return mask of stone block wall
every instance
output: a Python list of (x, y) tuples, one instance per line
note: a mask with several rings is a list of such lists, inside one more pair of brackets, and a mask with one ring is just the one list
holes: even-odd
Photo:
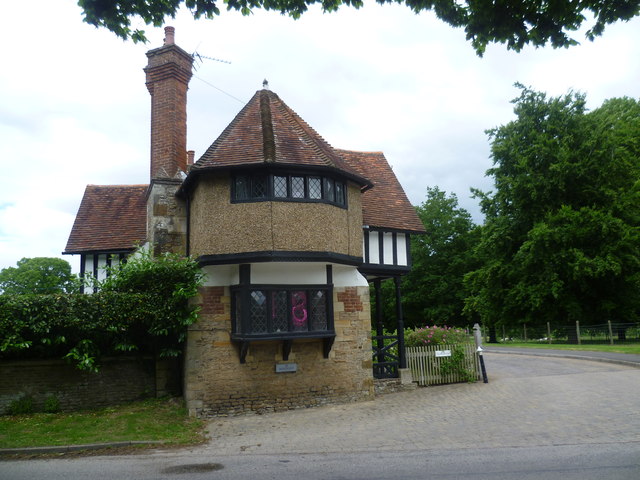
[(179, 180), (153, 180), (147, 206), (147, 239), (152, 246), (154, 256), (158, 256), (164, 253), (170, 253), (185, 254), (187, 237), (187, 216), (185, 202), (176, 197), (176, 193), (181, 183)]
[(33, 396), (36, 411), (41, 410), (47, 397), (54, 396), (59, 400), (62, 411), (69, 411), (98, 408), (121, 404), (144, 398), (179, 393), (179, 361), (163, 360), (157, 363), (151, 358), (126, 358), (103, 359), (99, 373), (84, 372), (61, 360), (40, 360), (6, 361), (0, 362), (0, 413), (4, 413), (11, 402), (25, 395)]
[[(191, 415), (208, 416), (254, 412), (276, 411), (327, 404), (372, 399), (374, 395), (371, 352), (369, 293), (368, 287), (334, 287), (334, 319), (336, 338), (328, 359), (323, 358), (322, 340), (294, 340), (288, 361), (284, 362), (282, 356), (282, 341), (251, 342), (245, 364), (240, 363), (238, 346), (230, 341), (231, 323), (229, 287), (202, 287), (195, 301), (201, 305), (199, 321), (190, 327), (187, 343), (184, 374), (184, 395)], [(276, 373), (275, 366), (281, 363), (295, 363), (298, 371), (291, 373)]]

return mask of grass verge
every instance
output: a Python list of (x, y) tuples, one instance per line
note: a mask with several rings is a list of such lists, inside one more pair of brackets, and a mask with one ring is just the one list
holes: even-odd
[(640, 354), (640, 344), (623, 344), (619, 345), (595, 344), (580, 345), (560, 344), (535, 343), (527, 342), (507, 342), (509, 343), (491, 344), (487, 343), (485, 347), (509, 347), (563, 350), (582, 351), (595, 351), (632, 354)]
[(151, 399), (130, 404), (93, 411), (69, 413), (4, 416), (0, 417), (0, 448), (19, 448), (45, 446), (58, 446), (129, 441), (161, 441), (170, 446), (199, 444), (204, 441), (204, 421), (188, 417), (187, 412), (182, 403), (174, 399)]

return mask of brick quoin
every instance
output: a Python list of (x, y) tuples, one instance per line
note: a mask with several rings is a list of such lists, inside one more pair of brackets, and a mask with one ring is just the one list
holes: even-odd
[(361, 300), (357, 293), (357, 287), (347, 287), (344, 292), (338, 292), (337, 295), (338, 301), (344, 303), (344, 311), (348, 313), (354, 312), (363, 311), (363, 305)]
[(222, 302), (222, 298), (224, 295), (224, 287), (202, 287), (199, 289), (202, 300), (200, 313), (205, 314), (224, 314), (224, 305)]

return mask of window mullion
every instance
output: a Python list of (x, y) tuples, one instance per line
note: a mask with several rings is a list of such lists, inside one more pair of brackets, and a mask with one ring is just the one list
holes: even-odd
[(287, 306), (286, 311), (288, 330), (288, 332), (293, 332), (293, 317), (292, 310), (291, 291), (287, 289), (285, 289)]

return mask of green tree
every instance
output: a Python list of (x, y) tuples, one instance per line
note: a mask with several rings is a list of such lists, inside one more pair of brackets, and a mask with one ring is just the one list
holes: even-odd
[(486, 172), (495, 179), (495, 193), (477, 192), (486, 219), (478, 249), (483, 266), (466, 276), (466, 282), (472, 293), (466, 301), (466, 312), (477, 312), (488, 326), (517, 324), (542, 325), (548, 321), (558, 325), (571, 324), (577, 320), (587, 325), (609, 321), (636, 321), (640, 304), (640, 103), (634, 99), (622, 98), (609, 100), (592, 112), (587, 112), (584, 95), (572, 93), (554, 99), (521, 86), (521, 95), (515, 101), (516, 120), (488, 132), (491, 139), (494, 167)]
[(479, 231), (468, 212), (458, 204), (458, 200), (455, 194), (448, 195), (437, 187), (428, 187), (427, 198), (416, 210), (428, 234), (412, 236), (411, 252), (413, 264), (411, 272), (403, 279), (403, 306), (406, 326), (441, 325), (466, 325), (467, 321), (463, 314), (465, 293), (463, 283), (464, 275), (477, 267), (473, 253), (473, 249), (479, 237)]
[(57, 258), (41, 257), (23, 258), (17, 262), (17, 266), (5, 268), (0, 271), (0, 293), (7, 294), (42, 294), (69, 293), (78, 290), (78, 281), (76, 276), (71, 273), (71, 267), (67, 261)]
[[(578, 1), (562, 0), (557, 1), (541, 0), (499, 0), (495, 2), (443, 0), (377, 0), (379, 4), (392, 3), (402, 3), (416, 13), (432, 10), (438, 18), (456, 28), (463, 27), (476, 52), (481, 56), (488, 43), (505, 43), (509, 49), (520, 51), (525, 45), (542, 46), (549, 42), (553, 47), (566, 47), (579, 43), (567, 34), (580, 28), (589, 16), (594, 20), (585, 36), (591, 40), (602, 33), (606, 26), (619, 20), (628, 20), (640, 14), (640, 0), (582, 0)], [(221, 13), (216, 0), (79, 0), (78, 4), (83, 10), (85, 22), (98, 27), (106, 27), (120, 37), (130, 38), (134, 41), (147, 41), (143, 30), (131, 29), (131, 17), (141, 18), (147, 25), (161, 26), (167, 17), (174, 18), (182, 3), (197, 18), (212, 18)], [(313, 4), (320, 3), (324, 12), (333, 12), (343, 5), (359, 8), (364, 5), (364, 0), (225, 0), (226, 9), (239, 11), (245, 15), (251, 14), (253, 9), (273, 10), (297, 19)]]

